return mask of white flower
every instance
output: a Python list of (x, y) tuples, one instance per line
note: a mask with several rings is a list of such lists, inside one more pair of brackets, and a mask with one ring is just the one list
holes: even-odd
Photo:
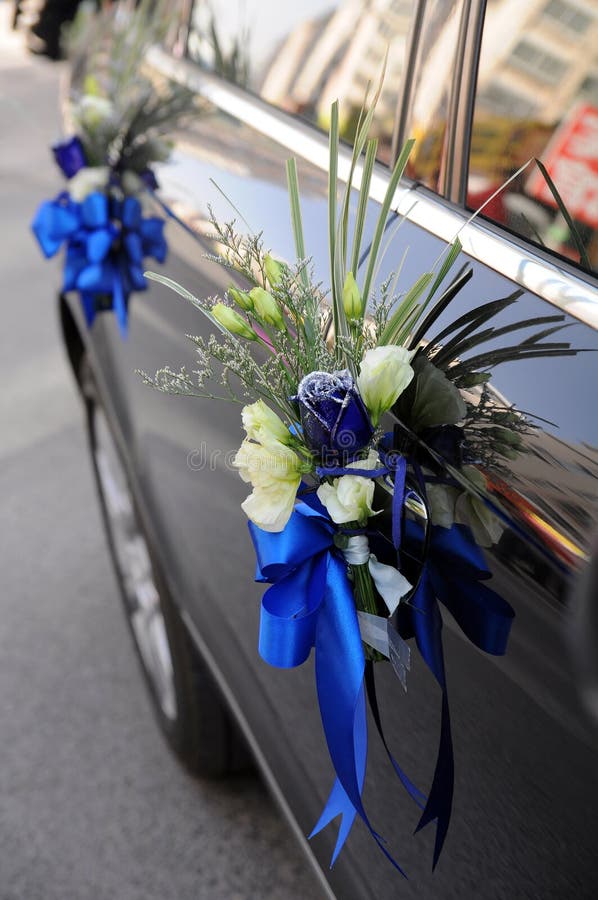
[(91, 130), (95, 129), (113, 116), (114, 107), (111, 101), (106, 98), (90, 94), (85, 94), (81, 98), (74, 111), (74, 115), (80, 122), (83, 125)]
[(104, 192), (108, 185), (110, 175), (108, 167), (103, 166), (101, 167), (82, 167), (69, 181), (68, 186), (68, 190), (71, 197), (75, 202), (81, 202), (90, 194), (97, 191)]
[(300, 483), (302, 469), (301, 462), (297, 454), (280, 442), (274, 439), (266, 446), (245, 439), (232, 462), (244, 481), (252, 484), (254, 490), (243, 503), (242, 508), (248, 517), (260, 528), (269, 532), (279, 532), (284, 529), (293, 510), (296, 493)]
[(243, 408), (242, 413), (243, 426), (249, 439), (256, 441), (263, 445), (267, 445), (274, 441), (278, 441), (284, 444), (288, 443), (291, 436), (287, 427), (274, 411), (269, 408), (263, 400), (258, 401)]
[[(432, 524), (450, 529), (454, 523), (466, 525), (470, 528), (477, 544), (482, 547), (490, 547), (497, 543), (504, 529), (502, 523), (481, 498), (468, 490), (461, 490), (453, 486), (437, 484), (429, 484), (426, 490)], [(483, 492), (487, 491), (485, 477), (473, 466), (463, 466), (461, 471), (473, 485)]]
[(449, 485), (431, 483), (426, 485), (426, 492), (429, 508), (430, 516), (432, 524), (446, 528), (451, 528), (455, 520), (455, 507), (456, 501), (459, 496), (459, 489)]
[[(378, 514), (372, 509), (372, 505), (375, 484), (372, 478), (355, 475), (344, 475), (335, 479), (332, 484), (326, 483), (321, 484), (317, 491), (317, 496), (327, 510), (331, 518), (336, 524), (340, 524), (352, 522), (365, 523), (369, 517)], [(378, 467), (379, 461), (376, 451), (370, 451), (368, 458), (351, 463), (345, 468), (368, 469), (374, 469)]]
[[(492, 546), (499, 541), (504, 529), (504, 525), (497, 516), (480, 497), (465, 490), (458, 498), (455, 505), (455, 522), (469, 526), (478, 545), (487, 548)], [(474, 486), (484, 492), (487, 491), (486, 479), (474, 466), (463, 466), (462, 472)]]
[(411, 354), (406, 348), (394, 346), (381, 346), (369, 350), (364, 354), (357, 379), (357, 387), (371, 417), (373, 424), (377, 425), (382, 414), (391, 408), (401, 394), (412, 380), (414, 373), (410, 363)]
[(131, 170), (126, 170), (122, 173), (121, 180), (121, 186), (124, 193), (128, 195), (136, 195), (142, 193), (144, 189), (144, 185), (143, 182), (138, 174)]

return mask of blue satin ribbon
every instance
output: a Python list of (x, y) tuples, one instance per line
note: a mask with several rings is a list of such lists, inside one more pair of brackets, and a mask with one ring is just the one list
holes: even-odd
[[(371, 826), (361, 802), (366, 767), (367, 737), (364, 684), (365, 664), (352, 589), (346, 574), (346, 564), (333, 548), (334, 527), (316, 496), (306, 496), (307, 503), (298, 504), (284, 532), (271, 534), (249, 525), (258, 560), (256, 580), (272, 583), (262, 600), (259, 646), (261, 656), (272, 665), (286, 668), (301, 665), (315, 646), (317, 692), (326, 739), (337, 778), (323, 812), (311, 836), (318, 832), (340, 814), (342, 818), (331, 864), (335, 861), (358, 814), (383, 852), (401, 874), (405, 874)], [(505, 652), (514, 613), (510, 605), (482, 582), (491, 577), (483, 554), (467, 526), (455, 525), (448, 529), (432, 525), (421, 576), (409, 606), (418, 649), (442, 690), (441, 725), (437, 762), (428, 800), (407, 778), (389, 750), (383, 733), (372, 674), (366, 680), (372, 713), (390, 761), (408, 793), (423, 811), (416, 831), (437, 820), (433, 863), (436, 867), (446, 836), (451, 816), (454, 781), (454, 760), (442, 638), (442, 619), (438, 603), (445, 604), (466, 636), (481, 650), (497, 656)], [(407, 519), (400, 528), (405, 489), (406, 460), (399, 455), (381, 470), (323, 469), (320, 475), (339, 476), (349, 474), (376, 477), (393, 471), (395, 494), (393, 501), (393, 542), (397, 550), (403, 539), (420, 540), (415, 523)], [(418, 465), (414, 466), (424, 497), (425, 485)]]
[[(439, 607), (440, 602), (449, 610), (464, 633), (479, 649), (494, 655), (505, 654), (514, 612), (509, 603), (481, 582), (491, 576), (482, 553), (468, 527), (454, 524), (450, 529), (432, 525), (427, 556), (417, 588), (409, 602), (416, 641), (421, 654), (442, 690), (441, 727), (437, 760), (430, 794), (416, 831), (433, 821), (437, 821), (433, 865), (437, 864), (447, 833), (451, 815), (454, 784), (454, 760), (447, 687), (442, 644), (442, 618)], [(413, 523), (407, 522), (405, 528), (413, 533)]]
[(364, 683), (364, 656), (352, 588), (347, 576), (347, 564), (334, 550), (334, 527), (328, 518), (304, 503), (298, 503), (284, 531), (277, 533), (264, 532), (250, 522), (249, 527), (257, 558), (256, 581), (273, 583), (262, 599), (259, 644), (260, 655), (271, 665), (287, 668), (302, 665), (314, 646), (317, 691), (322, 721), (329, 752), (336, 776), (336, 780), (321, 816), (310, 837), (316, 834), (338, 816), (342, 816), (331, 864), (335, 861), (358, 814), (385, 856), (404, 875), (403, 870), (392, 857), (370, 823), (361, 800), (366, 768), (367, 746), (367, 726)]
[(88, 325), (92, 324), (97, 311), (97, 295), (109, 296), (122, 333), (126, 336), (128, 299), (132, 292), (147, 290), (147, 282), (143, 274), (143, 260), (149, 255), (161, 263), (166, 259), (167, 245), (163, 234), (164, 220), (156, 217), (143, 218), (140, 200), (129, 196), (120, 202), (100, 192), (91, 193), (80, 203), (73, 201), (67, 192), (63, 192), (53, 200), (41, 204), (32, 223), (32, 229), (45, 256), (49, 258), (55, 255), (62, 245), (66, 244), (63, 291), (75, 290), (79, 292)]

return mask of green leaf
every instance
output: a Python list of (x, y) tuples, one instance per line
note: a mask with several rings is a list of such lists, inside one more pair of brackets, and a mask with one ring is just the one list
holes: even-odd
[(145, 271), (143, 277), (161, 284), (169, 288), (191, 303), (196, 308), (205, 315), (208, 320), (222, 333), (230, 336), (230, 334), (217, 320), (198, 298), (181, 285), (169, 277), (149, 271)]
[[(306, 254), (302, 222), (296, 160), (293, 157), (286, 162), (287, 180), (290, 206), (291, 210), (291, 219), (295, 244), (296, 253), (298, 260), (305, 260)], [(309, 290), (309, 278), (305, 266), (302, 266), (300, 274), (301, 280), (305, 288)]]
[(556, 186), (543, 163), (539, 159), (535, 158), (536, 163), (549, 188), (562, 215), (565, 220), (580, 257), (581, 264), (591, 273), (592, 267), (584, 245), (582, 240), (570, 214), (567, 209), (565, 204), (560, 195)]
[(427, 288), (433, 277), (433, 273), (429, 272), (420, 276), (404, 297), (395, 313), (390, 318), (379, 339), (378, 344), (383, 345), (394, 344), (404, 324), (412, 312), (419, 298)]
[(411, 138), (404, 145), (394, 166), (384, 199), (382, 204), (368, 258), (368, 263), (362, 293), (365, 307), (367, 304), (374, 270), (390, 207), (398, 185), (403, 173), (415, 141)]
[[(552, 322), (563, 321), (564, 315), (556, 315), (537, 318), (533, 318), (509, 324), (500, 328), (491, 327), (468, 338), (479, 326), (477, 322), (472, 323), (461, 331), (434, 356), (434, 362), (441, 368), (457, 356), (461, 356), (470, 349), (487, 341), (536, 325)], [(555, 328), (547, 329), (525, 340), (522, 345), (534, 343), (567, 326), (560, 325)]]
[(351, 270), (356, 278), (359, 264), (359, 259), (367, 209), (371, 181), (378, 145), (377, 139), (371, 139), (368, 143), (363, 167), (356, 220), (353, 237)]
[(481, 325), (515, 302), (523, 294), (522, 290), (518, 289), (510, 295), (506, 297), (495, 301), (491, 301), (474, 308), (463, 315), (447, 326), (429, 342), (437, 345), (441, 343), (445, 337), (469, 322), (475, 320)]
[(428, 314), (420, 324), (418, 329), (412, 337), (409, 344), (409, 349), (415, 349), (427, 331), (433, 324), (466, 283), (470, 280), (473, 274), (473, 269), (467, 264), (460, 269), (455, 278), (443, 293)]

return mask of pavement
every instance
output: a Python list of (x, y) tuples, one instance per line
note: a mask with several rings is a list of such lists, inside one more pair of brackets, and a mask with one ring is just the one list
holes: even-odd
[(317, 886), (290, 833), (257, 776), (243, 776), (218, 783), (191, 779), (172, 757), (158, 732), (124, 621), (100, 521), (84, 437), (82, 411), (61, 346), (55, 300), (60, 264), (44, 261), (28, 229), (37, 204), (55, 194), (61, 184), (47, 147), (59, 135), (58, 86), (63, 67), (25, 53), (22, 37), (8, 31), (10, 4), (0, 0), (0, 809), (0, 900), (284, 900), (318, 895)]

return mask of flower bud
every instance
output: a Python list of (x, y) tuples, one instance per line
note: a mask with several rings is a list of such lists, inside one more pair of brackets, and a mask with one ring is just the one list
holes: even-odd
[(284, 328), (284, 323), (281, 311), (279, 305), (273, 296), (261, 287), (254, 287), (249, 294), (253, 302), (255, 312), (260, 319), (267, 324), (280, 329)]
[(362, 301), (358, 287), (352, 272), (350, 270), (346, 276), (343, 288), (343, 303), (345, 314), (349, 320), (359, 319), (362, 314)]
[(247, 323), (236, 311), (222, 303), (217, 303), (212, 308), (211, 312), (214, 318), (229, 332), (249, 340), (256, 340), (257, 336)]
[(266, 254), (264, 258), (264, 267), (267, 278), (271, 286), (275, 287), (280, 283), (282, 275), (283, 267), (280, 263), (273, 258), (270, 254)]
[(253, 309), (253, 302), (248, 292), (246, 292), (230, 286), (228, 293), (236, 304), (245, 311), (249, 311)]

